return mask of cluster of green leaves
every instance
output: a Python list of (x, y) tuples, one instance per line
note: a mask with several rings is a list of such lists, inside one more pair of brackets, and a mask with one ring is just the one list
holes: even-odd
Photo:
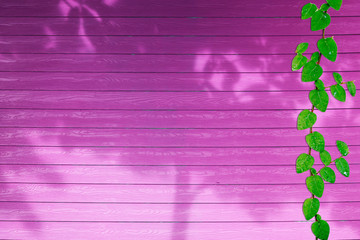
[[(292, 70), (296, 71), (302, 68), (301, 79), (304, 82), (313, 82), (315, 89), (309, 92), (309, 100), (313, 106), (311, 111), (306, 109), (300, 112), (297, 121), (297, 126), (298, 130), (310, 129), (310, 133), (305, 138), (306, 142), (309, 147), (309, 153), (303, 153), (299, 155), (296, 161), (296, 172), (299, 173), (310, 171), (310, 176), (306, 178), (306, 187), (313, 196), (305, 200), (303, 204), (303, 213), (306, 220), (316, 218), (311, 227), (313, 234), (318, 238), (322, 240), (327, 240), (330, 233), (330, 226), (324, 219), (323, 221), (318, 213), (320, 206), (320, 202), (318, 198), (322, 197), (324, 190), (324, 182), (335, 183), (336, 177), (334, 170), (329, 167), (331, 163), (335, 163), (336, 168), (344, 177), (349, 177), (350, 170), (348, 162), (343, 158), (349, 154), (349, 149), (346, 143), (342, 141), (336, 141), (337, 148), (342, 156), (333, 161), (329, 152), (325, 149), (325, 140), (322, 134), (316, 131), (313, 133), (312, 128), (317, 120), (317, 116), (314, 112), (315, 108), (322, 112), (326, 112), (329, 102), (329, 97), (327, 89), (329, 89), (332, 96), (337, 100), (342, 102), (346, 102), (346, 91), (342, 85), (347, 84), (347, 89), (351, 96), (355, 96), (356, 92), (356, 87), (353, 81), (344, 82), (342, 76), (336, 72), (333, 73), (335, 84), (325, 87), (324, 83), (320, 78), (323, 73), (323, 69), (320, 65), (321, 55), (330, 61), (335, 62), (337, 58), (338, 50), (337, 45), (333, 37), (325, 37), (325, 30), (331, 22), (331, 18), (327, 11), (331, 8), (338, 10), (341, 8), (342, 0), (327, 0), (319, 9), (314, 3), (307, 4), (302, 8), (301, 15), (302, 20), (311, 18), (311, 30), (314, 31), (322, 30), (322, 37), (317, 43), (317, 51), (313, 53), (309, 59), (304, 55), (310, 45), (307, 43), (300, 43), (295, 50), (296, 55), (292, 62)], [(319, 153), (319, 157), (324, 166), (318, 172), (314, 167), (315, 160), (311, 153), (311, 149)]]

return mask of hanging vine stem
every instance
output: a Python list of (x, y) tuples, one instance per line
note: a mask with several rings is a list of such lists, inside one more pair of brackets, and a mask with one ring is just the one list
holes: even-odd
[[(319, 59), (317, 63), (319, 66), (320, 64), (322, 55), (320, 51), (319, 58)], [(325, 29), (323, 29), (322, 32), (322, 39), (325, 39)], [(311, 112), (312, 113), (314, 113), (315, 106), (312, 103)], [(313, 133), (313, 126), (311, 126), (310, 129), (310, 134)], [(309, 154), (311, 157), (311, 148), (309, 145)], [(314, 199), (315, 197), (315, 195), (313, 194), (311, 194), (311, 198)], [(315, 217), (315, 221), (317, 222), (318, 220), (316, 214)], [(310, 170), (310, 176), (313, 176), (314, 175)], [(315, 240), (318, 240), (318, 237), (316, 237)]]
[[(347, 161), (343, 157), (349, 155), (349, 149), (346, 143), (338, 140), (336, 144), (341, 156), (335, 160), (332, 160), (330, 153), (325, 150), (325, 140), (322, 134), (316, 131), (313, 131), (313, 127), (317, 120), (317, 116), (314, 112), (315, 108), (322, 112), (326, 112), (329, 101), (329, 96), (325, 89), (330, 87), (330, 92), (337, 101), (345, 102), (346, 98), (346, 94), (345, 90), (341, 85), (346, 83), (349, 93), (354, 97), (356, 93), (356, 89), (354, 81), (343, 82), (342, 77), (339, 73), (333, 72), (333, 76), (336, 84), (326, 87), (320, 78), (323, 74), (323, 70), (320, 64), (322, 56), (335, 63), (338, 51), (336, 42), (333, 37), (325, 38), (325, 30), (329, 25), (331, 21), (331, 16), (327, 13), (330, 7), (336, 10), (340, 9), (342, 4), (342, 0), (326, 0), (327, 3), (322, 4), (320, 8), (311, 3), (307, 4), (302, 8), (301, 17), (303, 19), (311, 18), (311, 30), (314, 31), (322, 30), (322, 37), (317, 43), (318, 52), (312, 53), (310, 61), (302, 54), (308, 49), (309, 43), (300, 43), (295, 50), (297, 54), (292, 61), (292, 70), (294, 71), (302, 69), (301, 80), (304, 82), (315, 82), (315, 89), (309, 92), (309, 99), (312, 105), (311, 110), (306, 109), (300, 112), (297, 121), (297, 126), (298, 130), (310, 129), (308, 134), (305, 139), (309, 147), (308, 154), (303, 153), (298, 156), (296, 163), (296, 172), (299, 173), (310, 171), (310, 175), (306, 179), (306, 185), (312, 196), (303, 202), (303, 213), (306, 220), (314, 219), (311, 228), (316, 240), (327, 240), (330, 234), (330, 226), (324, 219), (323, 221), (318, 213), (320, 206), (320, 202), (318, 198), (322, 197), (324, 190), (324, 181), (335, 184), (336, 176), (332, 168), (328, 167), (331, 163), (335, 163), (336, 167), (340, 173), (346, 177), (349, 177), (350, 169)], [(319, 152), (319, 157), (324, 165), (318, 172), (313, 168), (315, 160), (312, 154), (312, 150)]]

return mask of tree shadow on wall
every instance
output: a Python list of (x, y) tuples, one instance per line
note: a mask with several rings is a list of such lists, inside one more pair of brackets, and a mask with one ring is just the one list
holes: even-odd
[[(108, 8), (104, 8), (107, 2), (114, 11), (118, 6), (115, 2), (77, 1), (63, 0), (53, 2), (59, 9), (65, 21), (54, 24), (45, 24), (41, 26), (46, 36), (42, 51), (88, 54), (92, 61), (115, 71), (119, 68), (126, 71), (116, 60), (122, 57), (111, 55), (104, 57), (107, 53), (124, 53), (124, 48), (116, 40), (129, 47), (126, 53), (137, 54), (147, 62), (153, 61), (165, 65), (172, 59), (163, 55), (169, 54), (162, 43), (168, 44), (175, 59), (181, 59), (171, 68), (176, 72), (188, 72), (195, 80), (185, 77), (188, 81), (176, 86), (167, 85), (160, 90), (170, 91), (175, 97), (185, 93), (184, 101), (191, 94), (198, 96), (211, 106), (204, 106), (203, 112), (209, 119), (199, 116), (196, 109), (200, 105), (195, 101), (182, 103), (176, 100), (163, 103), (154, 101), (154, 109), (159, 103), (158, 111), (150, 111), (153, 118), (162, 119), (166, 126), (156, 122), (148, 122), (141, 126), (133, 118), (126, 122), (117, 123), (112, 119), (105, 119), (105, 122), (93, 122), (73, 116), (58, 119), (56, 123), (47, 123), (60, 129), (51, 139), (42, 139), (38, 144), (45, 144), (55, 143), (60, 147), (68, 145), (67, 138), (79, 130), (64, 130), (70, 127), (78, 128), (82, 125), (68, 119), (77, 119), (90, 128), (89, 133), (94, 129), (103, 127), (112, 128), (119, 133), (119, 140), (103, 140), (117, 135), (108, 131), (99, 134), (99, 145), (108, 147), (127, 144), (127, 140), (140, 149), (142, 143), (155, 148), (165, 145), (171, 149), (167, 154), (159, 153), (158, 163), (145, 161), (146, 156), (121, 154), (117, 162), (122, 172), (125, 167), (133, 173), (127, 176), (141, 176), (144, 185), (156, 182), (172, 183), (174, 195), (173, 216), (167, 215), (164, 220), (172, 223), (171, 240), (183, 240), (190, 239), (190, 231), (197, 220), (221, 219), (220, 216), (199, 215), (205, 208), (197, 208), (199, 201), (204, 201), (207, 192), (211, 193), (208, 197), (216, 203), (220, 201), (251, 202), (263, 195), (263, 189), (258, 189), (255, 193), (241, 185), (259, 181), (259, 173), (267, 174), (266, 170), (259, 168), (267, 161), (251, 162), (251, 150), (242, 147), (247, 146), (242, 139), (246, 138), (255, 145), (255, 139), (237, 134), (243, 128), (257, 128), (261, 121), (252, 125), (235, 117), (246, 116), (234, 114), (230, 111), (240, 109), (240, 113), (249, 106), (260, 111), (267, 106), (264, 102), (269, 101), (285, 88), (289, 90), (302, 89), (300, 81), (288, 83), (294, 77), (299, 78), (298, 74), (286, 73), (291, 59), (288, 49), (276, 42), (280, 37), (247, 37), (241, 38), (201, 37), (204, 42), (194, 42), (191, 37), (170, 37), (163, 41), (164, 37), (151, 37), (139, 39), (138, 37), (107, 37), (106, 26), (119, 24), (115, 19), (101, 17)], [(163, 77), (146, 82), (151, 89), (142, 88), (140, 80), (138, 84), (120, 80), (127, 74), (119, 73), (113, 78), (108, 74), (97, 75), (109, 90), (119, 90), (118, 95), (119, 99), (126, 94), (120, 91), (133, 91), (125, 85), (131, 85), (140, 92), (135, 94), (139, 101), (149, 101), (146, 90), (155, 90), (152, 81), (157, 84), (164, 82)], [(241, 215), (254, 222), (272, 218), (273, 212), (258, 209), (261, 214), (255, 215), (244, 205), (240, 204), (233, 208), (219, 208), (229, 220), (239, 221), (240, 218), (229, 211), (240, 211)], [(307, 95), (304, 91), (303, 98), (304, 102), (299, 102), (299, 98), (287, 98), (277, 104), (271, 103), (275, 109), (298, 109), (307, 108), (309, 103), (304, 101)], [(93, 152), (100, 164), (109, 164), (114, 162), (110, 153), (101, 153), (95, 148)], [(134, 129), (132, 134), (121, 130), (132, 127), (139, 128), (153, 128), (154, 134), (138, 134), (139, 129)], [(149, 25), (154, 35), (162, 35), (162, 25)], [(178, 122), (189, 112), (194, 112), (193, 122)], [(218, 123), (229, 114), (237, 123), (226, 121), (229, 125), (225, 126)], [(26, 144), (34, 144), (30, 134), (21, 141)], [(158, 72), (160, 68), (150, 64), (147, 70), (151, 72)], [(348, 114), (343, 123), (354, 122), (353, 115)], [(140, 65), (128, 70), (142, 72), (144, 67)], [(182, 49), (177, 47), (179, 42), (185, 42), (189, 48)], [(62, 148), (65, 153), (77, 160), (68, 148)], [(154, 169), (154, 166), (142, 166), (140, 165), (160, 165), (156, 170), (138, 170), (143, 168)], [(293, 164), (296, 157), (295, 152), (290, 164), (283, 164), (285, 169)], [(273, 176), (285, 177), (279, 170), (274, 170)], [(217, 154), (207, 148), (201, 150), (200, 146), (206, 146), (216, 149)], [(102, 29), (101, 36), (94, 36), (95, 29)], [(271, 125), (286, 128), (290, 125), (285, 123)], [(54, 88), (62, 79), (52, 79)], [(190, 148), (194, 157), (190, 158), (185, 156)], [(264, 149), (264, 158), (274, 150)], [(188, 161), (196, 161), (196, 156), (201, 156), (202, 160), (198, 160), (198, 165)], [(48, 181), (59, 182), (64, 181), (59, 177)], [(214, 32), (220, 31), (221, 26), (213, 26)], [(246, 151), (246, 159), (233, 159), (236, 157), (243, 156)], [(127, 111), (119, 111), (118, 118), (125, 119), (121, 114)], [(138, 144), (131, 139), (136, 137), (142, 142)], [(298, 112), (291, 112), (294, 122)], [(65, 31), (73, 36), (60, 36)], [(176, 113), (163, 109), (176, 108)], [(201, 19), (194, 21), (194, 26), (201, 23)], [(260, 129), (257, 133), (260, 139), (263, 134)], [(118, 184), (127, 180), (119, 177)], [(94, 63), (94, 70), (102, 70)], [(160, 99), (167, 93), (159, 92)], [(122, 1), (121, 7), (126, 7), (126, 1)], [(213, 115), (209, 114), (214, 109), (218, 111)], [(101, 97), (108, 93), (104, 92), (97, 95)], [(271, 197), (264, 196), (268, 201), (272, 201)], [(245, 134), (255, 134), (250, 130)], [(268, 139), (261, 143), (271, 143)], [(233, 188), (226, 184), (236, 184)], [(188, 57), (180, 54), (193, 54)], [(119, 148), (123, 153), (128, 150)], [(169, 140), (173, 135), (177, 139)], [(231, 190), (213, 190), (222, 188)], [(203, 227), (199, 231), (206, 232)], [(120, 33), (122, 28), (116, 28)], [(300, 199), (290, 199), (296, 202)], [(281, 156), (280, 150), (276, 155)], [(183, 65), (176, 65), (179, 61)], [(179, 80), (167, 79), (176, 82)], [(163, 24), (167, 21), (165, 17)]]

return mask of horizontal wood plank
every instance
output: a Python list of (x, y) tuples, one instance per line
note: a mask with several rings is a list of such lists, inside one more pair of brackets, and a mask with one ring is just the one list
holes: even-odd
[[(160, 36), (163, 35), (192, 35), (201, 36), (208, 35), (212, 36), (217, 35), (263, 36), (272, 35), (319, 35), (320, 38), (322, 33), (310, 31), (309, 21), (301, 21), (300, 18), (275, 18), (271, 19), (265, 18), (110, 18), (106, 19), (96, 18), (32, 18), (29, 22), (29, 18), (13, 17), (2, 18), (0, 25), (0, 35), (13, 35), (17, 36), (30, 35), (56, 36), (75, 35), (87, 36), (126, 35), (132, 36), (137, 35), (143, 36), (148, 35)], [(345, 34), (360, 34), (359, 28), (360, 24), (357, 17), (347, 17), (345, 18), (333, 18), (332, 23), (327, 29), (326, 33), (330, 35), (334, 34), (338, 35)], [(78, 37), (85, 44), (89, 44), (85, 37)]]
[[(32, 147), (0, 146), (0, 151), (1, 160), (0, 164), (5, 165), (18, 164), (39, 165), (43, 164), (54, 165), (95, 165), (93, 166), (109, 165), (114, 167), (121, 166), (153, 165), (156, 166), (171, 166), (198, 165), (205, 166), (209, 165), (214, 166), (231, 166), (235, 165), (240, 166), (264, 166), (275, 165), (295, 166), (295, 160), (300, 153), (307, 152), (308, 148), (305, 142), (299, 147), (295, 147), (267, 148), (263, 146), (251, 148), (223, 148), (219, 147), (209, 148), (185, 148), (155, 148), (115, 148), (83, 147)], [(348, 158), (351, 164), (359, 164), (360, 146), (350, 146), (351, 153)], [(339, 154), (336, 146), (327, 147), (327, 149), (335, 159)], [(318, 153), (313, 155), (317, 157)], [(317, 163), (320, 164), (319, 159)], [(303, 135), (301, 139), (306, 135)]]
[[(0, 222), (0, 232), (3, 238), (24, 239), (31, 239), (35, 236), (38, 240), (78, 239), (87, 239), (91, 240), (106, 239), (114, 240), (117, 239), (136, 240), (140, 239), (155, 240), (184, 239), (211, 239), (219, 234), (225, 239), (250, 238), (254, 240), (287, 239), (290, 235), (293, 240), (313, 239), (313, 235), (309, 229), (312, 223), (301, 222), (260, 223), (210, 223), (206, 224), (202, 223), (125, 223), (108, 222), (102, 223), (46, 222)], [(330, 222), (332, 228), (330, 237), (334, 239), (351, 240), (357, 239), (360, 235), (359, 231), (360, 221), (349, 222), (345, 221), (338, 222)], [(293, 234), (299, 232), (302, 234)]]
[[(87, 17), (99, 16), (102, 17), (125, 16), (133, 16), (137, 17), (156, 16), (165, 17), (163, 16), (186, 17), (290, 17), (299, 16), (299, 9), (308, 2), (304, 0), (297, 1), (293, 0), (286, 1), (284, 0), (277, 0), (269, 2), (265, 2), (258, 0), (239, 2), (234, 0), (230, 0), (225, 4), (219, 0), (208, 0), (184, 1), (178, 2), (162, 0), (142, 0), (122, 1), (110, 0), (108, 1), (92, 1), (86, 2), (86, 5), (91, 12), (84, 8), (82, 14)], [(2, 7), (0, 13), (3, 16), (67, 16), (74, 17), (79, 16), (77, 5), (73, 3), (66, 6), (65, 1), (55, 2), (51, 2), (43, 0), (38, 1), (18, 0), (15, 2), (10, 1), (1, 3)], [(330, 11), (332, 15), (349, 16), (358, 15), (359, 2), (355, 0), (348, 0), (342, 7), (340, 12)], [(317, 0), (312, 1), (319, 6), (324, 2)]]
[[(31, 204), (15, 202), (2, 202), (0, 205), (0, 221), (37, 221), (120, 221), (133, 221), (137, 222), (152, 221), (170, 222), (191, 221), (199, 222), (208, 221), (226, 221), (255, 222), (262, 221), (266, 222), (281, 221), (305, 221), (303, 214), (300, 210), (303, 203), (271, 204), (194, 204), (135, 204), (94, 204), (72, 203), (31, 203)], [(340, 220), (357, 220), (360, 213), (360, 202), (353, 202), (349, 203), (321, 203), (321, 208), (319, 212), (323, 219), (335, 221)], [(276, 215), (272, 212), (276, 208)]]
[[(4, 109), (0, 109), (0, 127), (34, 127), (39, 128), (43, 127), (56, 128), (296, 128), (296, 119), (301, 110), (277, 111), (177, 111), (152, 111), (88, 110), (68, 110)], [(360, 126), (357, 117), (360, 113), (360, 109), (335, 109), (324, 112), (315, 111), (318, 117), (317, 122), (313, 128), (325, 128), (342, 126), (347, 127), (356, 127)], [(262, 121), (265, 119), (269, 121)]]
[[(139, 73), (74, 73), (20, 72), (2, 72), (0, 78), (2, 89), (37, 90), (53, 90), (114, 91), (239, 91), (243, 92), (252, 91), (277, 91), (300, 90), (313, 90), (315, 86), (311, 83), (305, 83), (301, 82), (301, 76), (299, 72), (293, 73), (220, 73), (213, 72), (209, 73), (147, 73), (143, 74)], [(360, 72), (341, 72), (344, 81), (360, 79)], [(321, 78), (327, 86), (334, 84), (334, 80), (331, 72), (325, 72)]]
[[(42, 128), (38, 129), (28, 128), (3, 128), (0, 134), (0, 139), (1, 145), (40, 146), (56, 146), (60, 147), (73, 146), (124, 147), (138, 146), (151, 147), (255, 147), (275, 147), (294, 146), (296, 147), (305, 145), (304, 136), (309, 133), (300, 131), (296, 129), (54, 129)], [(357, 143), (359, 128), (330, 128), (325, 130), (319, 130), (326, 140), (326, 145), (334, 145), (339, 138), (349, 143)]]
[[(300, 203), (310, 195), (304, 184), (290, 185), (285, 184), (281, 185), (215, 185), (177, 185), (173, 186), (165, 185), (114, 185), (70, 184), (65, 185), (55, 184), (32, 184), (0, 183), (2, 201), (17, 201), (31, 204), (37, 202), (53, 202), (100, 203), (116, 204), (129, 203), (161, 203), (165, 204), (170, 203), (178, 203), (201, 204), (209, 203), (218, 204), (235, 204), (286, 203)], [(360, 201), (360, 184), (341, 184), (326, 184), (324, 194), (320, 201), (324, 203), (355, 201)]]
[[(18, 56), (14, 55), (9, 55), (3, 56), (3, 62), (0, 66), (0, 71), (8, 71), (13, 72), (19, 71), (62, 72), (96, 72), (104, 73), (109, 72), (116, 73), (120, 72), (129, 73), (166, 72), (164, 73), (175, 72), (182, 73), (186, 72), (193, 73), (221, 73), (226, 74), (227, 72), (238, 73), (237, 79), (241, 79), (241, 73), (261, 73), (265, 72), (282, 73), (290, 73), (291, 62), (294, 56), (286, 55), (269, 55), (261, 56), (253, 55), (249, 56), (233, 55), (228, 56), (214, 55), (200, 55), (196, 56), (192, 55), (106, 55), (95, 56), (79, 55), (70, 54), (54, 56), (46, 54), (22, 54)], [(321, 65), (325, 71), (338, 71), (340, 72), (359, 71), (360, 58), (360, 54), (347, 54), (338, 56), (338, 62), (334, 63), (327, 60), (323, 61)]]
[[(260, 110), (276, 109), (280, 110), (293, 109), (302, 109), (311, 107), (308, 98), (308, 92), (214, 92), (210, 93), (204, 92), (105, 92), (86, 92), (80, 91), (76, 92), (38, 91), (0, 91), (0, 103), (3, 108), (25, 108), (48, 109), (86, 109), (90, 110), (97, 109), (112, 110), (110, 109), (125, 110), (224, 110)], [(348, 98), (346, 104), (335, 100), (331, 95), (328, 109), (339, 108), (345, 109), (350, 108), (359, 108), (359, 101), (348, 94)]]
[[(15, 166), (4, 166), (2, 172), (0, 172), (0, 178), (8, 182), (39, 183), (82, 183), (105, 184), (207, 184), (236, 184), (255, 185), (260, 184), (264, 185), (271, 184), (301, 184), (305, 183), (305, 179), (308, 174), (296, 174), (295, 170), (295, 166), (124, 166), (120, 167), (108, 166), (56, 166), (40, 165), (36, 166), (32, 165), (27, 166), (23, 165)], [(350, 172), (350, 178), (346, 178), (339, 174), (336, 183), (356, 183), (360, 182), (360, 165), (352, 165)], [(350, 162), (351, 157), (347, 157)], [(331, 166), (336, 171), (335, 167)]]
[[(107, 36), (91, 36), (89, 39), (93, 47), (91, 52), (76, 36), (58, 36), (54, 37), (44, 36), (0, 36), (0, 52), (13, 54), (24, 53), (51, 53), (55, 54), (64, 53), (95, 54), (200, 54), (269, 54), (294, 54), (294, 47), (301, 42), (306, 42), (310, 43), (307, 52), (312, 52), (316, 51), (316, 43), (320, 38), (317, 36), (294, 36), (254, 37), (129, 37)], [(360, 35), (345, 35), (335, 37), (338, 47), (339, 53), (345, 53), (358, 52), (360, 45)]]

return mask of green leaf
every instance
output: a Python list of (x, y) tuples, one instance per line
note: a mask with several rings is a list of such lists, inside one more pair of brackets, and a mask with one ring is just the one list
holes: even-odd
[(327, 108), (329, 101), (329, 97), (327, 92), (323, 90), (319, 90), (315, 89), (315, 90), (310, 91), (309, 96), (310, 102), (319, 110), (323, 112), (325, 112)]
[(332, 160), (330, 153), (328, 151), (324, 150), (325, 151), (320, 152), (320, 158), (324, 165), (326, 166), (330, 165), (330, 164)]
[(310, 171), (312, 175), (316, 175), (317, 173), (316, 169), (312, 168), (311, 167)]
[(300, 69), (306, 64), (308, 59), (304, 56), (300, 54), (298, 54), (293, 58), (292, 65), (292, 71), (295, 71)]
[(315, 81), (320, 78), (320, 77), (323, 73), (323, 68), (314, 61), (312, 60), (305, 64), (305, 65), (302, 72), (302, 81), (305, 82), (310, 82)]
[(355, 96), (356, 94), (356, 87), (354, 83), (355, 82), (347, 82), (347, 88), (349, 92), (351, 95), (351, 96)]
[(311, 176), (307, 177), (306, 182), (307, 187), (310, 192), (316, 196), (320, 198), (321, 197), (322, 197), (324, 189), (324, 183), (323, 179), (319, 176), (317, 175), (313, 175), (315, 176)]
[(311, 21), (311, 29), (312, 31), (316, 31), (324, 29), (329, 26), (330, 22), (331, 22), (331, 18), (329, 14), (322, 11), (316, 11), (313, 15)]
[(337, 84), (341, 84), (343, 80), (341, 75), (339, 73), (335, 72), (334, 71), (333, 76)]
[(303, 204), (303, 213), (305, 217), (306, 220), (309, 220), (315, 216), (319, 210), (320, 206), (320, 201), (316, 198), (309, 198), (305, 200)]
[(296, 172), (298, 173), (302, 173), (306, 171), (310, 170), (310, 169), (313, 165), (315, 161), (313, 157), (314, 156), (312, 156), (308, 154), (303, 153), (297, 158), (296, 165)]
[(325, 86), (322, 80), (319, 79), (315, 81), (315, 85), (318, 90), (325, 90)]
[(301, 13), (301, 19), (306, 19), (311, 18), (316, 11), (317, 10), (317, 6), (315, 4), (309, 3), (304, 6), (303, 7)]
[(303, 110), (299, 115), (297, 121), (297, 126), (298, 130), (303, 130), (312, 127), (315, 123), (317, 119), (317, 118), (316, 114), (308, 110)]
[(335, 183), (336, 178), (335, 173), (331, 168), (327, 167), (326, 167), (322, 169), (321, 168), (320, 173), (321, 177), (326, 181), (331, 183)]
[(347, 161), (343, 158), (339, 158), (335, 160), (336, 167), (341, 174), (346, 177), (349, 177), (350, 171), (349, 165)]
[(345, 90), (341, 85), (337, 84), (335, 85), (333, 85), (330, 87), (331, 93), (334, 97), (336, 99), (342, 102), (345, 102), (346, 100), (346, 94)]
[(321, 54), (325, 55), (323, 56), (325, 57), (331, 61), (335, 62), (337, 57), (337, 52), (338, 50), (337, 45), (334, 39), (330, 37), (331, 38), (320, 39), (317, 43), (318, 48)]
[(330, 7), (330, 5), (328, 4), (322, 4), (320, 8), (321, 11), (327, 11)]
[(305, 43), (301, 43), (297, 46), (296, 51), (296, 53), (301, 53), (299, 54), (303, 53), (308, 49), (309, 43), (303, 42)]
[(328, 239), (330, 232), (330, 228), (329, 224), (325, 221), (324, 220), (320, 220), (315, 222), (314, 222), (311, 227), (312, 231), (315, 236), (321, 240), (328, 240)]
[(316, 131), (307, 135), (306, 136), (306, 141), (310, 148), (311, 148), (316, 151), (320, 152), (324, 151), (325, 145), (325, 141), (323, 135)]
[(347, 156), (349, 154), (349, 150), (348, 145), (344, 142), (338, 140), (336, 141), (337, 147), (339, 151), (343, 156)]
[(316, 62), (318, 62), (320, 58), (320, 53), (318, 52), (314, 52), (311, 57), (311, 61), (312, 60)]
[(342, 0), (327, 0), (327, 3), (333, 8), (338, 11), (339, 10), (340, 10), (342, 4)]

